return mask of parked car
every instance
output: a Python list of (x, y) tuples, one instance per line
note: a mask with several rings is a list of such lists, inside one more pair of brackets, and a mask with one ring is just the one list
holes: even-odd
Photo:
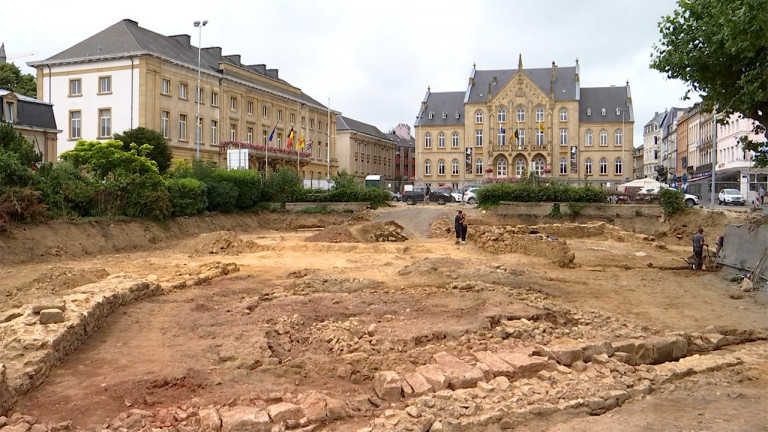
[(739, 190), (735, 189), (724, 189), (719, 192), (718, 197), (718, 203), (721, 205), (736, 204), (744, 206), (746, 201)]
[(390, 195), (391, 199), (391, 201), (395, 201), (398, 202), (402, 200), (402, 195), (400, 192), (396, 192), (388, 191)]
[[(660, 188), (644, 188), (637, 192), (637, 197), (654, 197), (660, 192)], [(687, 207), (692, 207), (699, 204), (700, 200), (698, 196), (686, 193), (684, 196), (684, 201)], [(668, 188), (666, 185), (662, 188)]]
[[(425, 187), (415, 187), (410, 191), (405, 191), (402, 195), (402, 200), (406, 202), (409, 206), (424, 201)], [(451, 194), (439, 189), (432, 189), (430, 195), (430, 202), (434, 202), (440, 205), (443, 205), (449, 202), (453, 202), (454, 200)]]
[(465, 192), (462, 200), (468, 204), (473, 205), (477, 203), (477, 199), (475, 193), (479, 188), (475, 188), (477, 189), (471, 189)]
[(447, 193), (453, 197), (453, 202), (458, 202), (462, 201), (462, 194), (458, 189), (444, 188), (439, 188), (439, 190), (444, 192)]

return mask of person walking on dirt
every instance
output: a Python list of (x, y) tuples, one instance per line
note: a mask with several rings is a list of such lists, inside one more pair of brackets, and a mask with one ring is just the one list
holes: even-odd
[(427, 185), (425, 190), (424, 199), (424, 205), (425, 205), (429, 204), (431, 189), (429, 185)]
[(466, 239), (468, 228), (466, 213), (462, 213), (461, 216), (461, 221), (460, 219), (462, 233), (461, 234), (461, 242), (462, 244), (466, 244)]
[(698, 270), (702, 270), (703, 262), (703, 250), (704, 246), (708, 246), (705, 242), (703, 234), (704, 231), (703, 228), (698, 228), (697, 233), (693, 237), (692, 241), (693, 251), (696, 260), (695, 269)]
[(454, 226), (456, 239), (454, 244), (459, 244), (463, 236), (465, 236), (464, 232), (464, 228), (463, 221), (465, 216), (462, 211), (463, 210), (458, 210), (457, 214), (454, 219)]

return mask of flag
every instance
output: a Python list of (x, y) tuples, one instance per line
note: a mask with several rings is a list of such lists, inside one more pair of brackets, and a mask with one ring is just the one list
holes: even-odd
[(299, 145), (299, 149), (304, 149), (305, 147), (305, 140), (302, 133), (301, 135), (300, 133)]
[[(505, 136), (505, 129), (501, 126), (503, 125), (499, 125), (499, 134)], [(504, 146), (506, 141), (504, 137), (501, 137), (500, 140), (499, 145)]]
[(310, 141), (306, 143), (305, 149), (306, 151), (310, 151), (311, 150), (312, 142), (313, 142), (311, 139)]
[(501, 134), (505, 134), (505, 130), (502, 126), (501, 124), (499, 127), (499, 133)]
[(288, 134), (287, 139), (286, 145), (288, 149), (292, 149), (294, 131), (292, 127)]
[(519, 139), (518, 129), (516, 129), (514, 133), (514, 137), (515, 139)]
[(543, 125), (540, 121), (538, 125), (539, 131), (543, 133), (545, 130)]
[(276, 124), (269, 136), (269, 141), (271, 142), (273, 139), (277, 125), (278, 124)]

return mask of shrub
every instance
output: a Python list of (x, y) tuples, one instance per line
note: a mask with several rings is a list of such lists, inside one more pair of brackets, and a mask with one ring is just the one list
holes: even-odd
[(91, 178), (85, 175), (68, 162), (62, 162), (55, 164), (48, 163), (41, 165), (34, 179), (34, 186), (41, 194), (41, 198), (47, 205), (49, 213), (52, 217), (69, 216), (92, 216), (96, 214), (96, 209), (90, 204), (98, 185)]
[(349, 189), (354, 188), (360, 186), (360, 183), (356, 180), (354, 176), (346, 171), (347, 170), (343, 170), (335, 176), (333, 176), (332, 180), (334, 183), (333, 189)]
[(265, 198), (263, 181), (259, 173), (255, 171), (245, 170), (230, 170), (216, 169), (211, 174), (210, 179), (221, 182), (229, 182), (237, 188), (238, 192), (235, 204), (235, 208), (244, 209), (252, 208), (256, 203), (264, 200)]
[(157, 174), (149, 175), (135, 175), (127, 178), (123, 183), (119, 189), (123, 198), (123, 207), (122, 211), (124, 215), (132, 217), (141, 217), (161, 220), (167, 218), (171, 213), (171, 198), (165, 180)]
[(569, 208), (570, 213), (576, 216), (580, 215), (581, 211), (586, 205), (586, 203), (572, 202), (568, 202), (567, 204), (568, 210)]
[(206, 185), (201, 181), (191, 178), (183, 178), (179, 179), (171, 179), (167, 180), (171, 203), (171, 214), (175, 216), (186, 216), (195, 215), (203, 212), (208, 205), (206, 190)]
[(662, 207), (664, 214), (669, 215), (682, 211), (686, 209), (685, 200), (685, 194), (679, 191), (672, 189), (664, 188), (658, 193), (659, 203)]
[(558, 219), (562, 217), (562, 215), (559, 203), (553, 203), (552, 209), (551, 210), (549, 214), (550, 217)]
[(17, 221), (38, 221), (44, 218), (46, 211), (45, 205), (40, 201), (40, 193), (28, 187), (22, 188), (14, 186), (0, 190), (0, 229), (4, 229), (9, 223)]
[(282, 167), (276, 171), (271, 172), (268, 177), (265, 186), (265, 192), (266, 196), (269, 201), (282, 203), (289, 202), (294, 202), (300, 195), (303, 188), (301, 180), (297, 174), (296, 170), (290, 167)]
[(605, 198), (604, 191), (593, 187), (585, 187), (573, 188), (564, 183), (556, 182), (549, 184), (544, 184), (535, 178), (529, 178), (525, 181), (510, 183), (498, 183), (476, 190), (476, 196), (480, 205), (484, 207), (493, 207), (503, 201), (522, 202), (604, 202)]
[(26, 187), (30, 185), (32, 181), (33, 173), (32, 169), (41, 162), (41, 154), (36, 151), (33, 144), (25, 138), (8, 123), (2, 123), (0, 126), (0, 187), (7, 186)]
[(235, 209), (239, 192), (236, 186), (230, 182), (225, 180), (211, 178), (205, 182), (206, 188), (206, 193), (208, 204), (208, 210), (211, 211), (230, 212)]

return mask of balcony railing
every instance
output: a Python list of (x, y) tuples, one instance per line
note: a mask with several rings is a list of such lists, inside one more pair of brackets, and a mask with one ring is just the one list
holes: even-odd
[(494, 144), (491, 149), (495, 152), (514, 152), (543, 151), (547, 151), (549, 147), (547, 144), (529, 144), (519, 145), (515, 144), (509, 145), (510, 144), (502, 145)]

